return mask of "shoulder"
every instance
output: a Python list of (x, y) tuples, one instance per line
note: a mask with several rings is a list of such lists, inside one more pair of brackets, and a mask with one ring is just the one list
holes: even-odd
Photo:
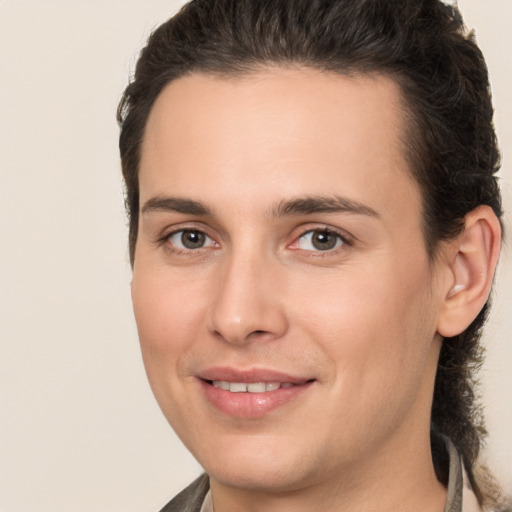
[(205, 497), (209, 489), (209, 480), (207, 475), (203, 474), (177, 495), (166, 505), (162, 508), (160, 512), (199, 512)]

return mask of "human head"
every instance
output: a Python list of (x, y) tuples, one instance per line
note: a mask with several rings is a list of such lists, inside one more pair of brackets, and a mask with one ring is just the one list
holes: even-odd
[[(459, 235), (465, 216), (479, 205), (489, 205), (500, 218), (501, 204), (495, 174), (500, 163), (493, 126), (487, 71), (483, 58), (471, 35), (466, 34), (458, 10), (437, 0), (272, 0), (199, 0), (188, 4), (174, 17), (155, 31), (140, 57), (133, 82), (127, 88), (119, 109), (119, 117), (122, 127), (120, 146), (130, 219), (130, 257), (134, 262), (139, 210), (137, 173), (145, 125), (153, 103), (169, 82), (193, 72), (200, 72), (223, 76), (243, 76), (266, 66), (285, 66), (291, 64), (348, 75), (378, 73), (390, 76), (400, 85), (404, 100), (403, 113), (410, 125), (409, 138), (404, 141), (411, 172), (422, 192), (425, 245), (433, 261), (439, 243)], [(478, 454), (481, 424), (477, 416), (472, 393), (472, 374), (480, 359), (478, 340), (487, 310), (487, 305), (463, 334), (444, 340), (434, 394), (433, 431), (445, 434), (453, 439), (463, 454), (466, 464), (471, 468)]]

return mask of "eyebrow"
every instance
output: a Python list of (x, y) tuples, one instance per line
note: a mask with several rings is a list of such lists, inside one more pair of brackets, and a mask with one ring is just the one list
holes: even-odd
[[(374, 217), (378, 218), (379, 214), (372, 208), (357, 201), (339, 196), (333, 195), (331, 196), (308, 196), (295, 198), (281, 202), (270, 210), (270, 217), (279, 217), (299, 215), (309, 215), (317, 213), (346, 213)], [(141, 210), (143, 214), (154, 212), (172, 212), (191, 215), (204, 216), (213, 216), (211, 209), (205, 204), (195, 200), (177, 197), (164, 197), (158, 196), (150, 199), (145, 203)]]
[(277, 217), (281, 216), (308, 215), (318, 213), (346, 213), (369, 216), (378, 218), (379, 214), (372, 208), (357, 201), (335, 195), (330, 196), (312, 196), (302, 197), (280, 202), (275, 208), (271, 210), (271, 215)]
[(210, 209), (202, 203), (194, 200), (176, 197), (155, 197), (148, 200), (141, 209), (142, 214), (153, 212), (173, 212), (192, 215), (211, 215)]

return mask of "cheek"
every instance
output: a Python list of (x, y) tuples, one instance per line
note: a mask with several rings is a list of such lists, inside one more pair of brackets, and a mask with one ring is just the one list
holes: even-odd
[(187, 357), (193, 350), (194, 342), (199, 339), (200, 319), (202, 315), (202, 305), (197, 298), (202, 296), (194, 285), (185, 286), (176, 284), (181, 280), (171, 280), (162, 272), (139, 272), (135, 269), (132, 284), (132, 300), (144, 365), (150, 386), (161, 409), (172, 427), (183, 436), (194, 424), (193, 411), (187, 398), (186, 387), (190, 378), (188, 369)]
[[(401, 283), (359, 274), (353, 280), (348, 278), (337, 281), (342, 284), (313, 288), (308, 295), (307, 315), (304, 319), (303, 328), (308, 330), (308, 339), (313, 340), (324, 354), (330, 370), (327, 376), (330, 391), (324, 405), (326, 411), (332, 403), (344, 404), (339, 409), (331, 410), (330, 423), (333, 434), (341, 446), (351, 445), (354, 433), (361, 433), (369, 443), (390, 432), (407, 417), (409, 413), (422, 400), (424, 387), (430, 376), (429, 355), (435, 330), (430, 311), (430, 294), (424, 280), (418, 275), (411, 279), (402, 278)], [(336, 425), (345, 425), (345, 429), (337, 429)], [(330, 300), (321, 300), (322, 295)]]
[(204, 299), (204, 290), (200, 291), (198, 285), (192, 282), (185, 286), (179, 280), (166, 278), (164, 275), (139, 272), (135, 269), (132, 285), (132, 299), (142, 352), (148, 375), (157, 370), (168, 373), (171, 367), (179, 371), (179, 363), (182, 356), (197, 337), (201, 319), (204, 315)]
[(406, 266), (399, 268), (389, 265), (385, 268), (376, 268), (371, 272), (367, 267), (364, 272), (352, 269), (332, 280), (325, 281), (316, 286), (310, 287), (305, 306), (304, 324), (309, 331), (310, 337), (318, 342), (334, 363), (339, 378), (350, 378), (354, 385), (362, 386), (366, 380), (379, 381), (381, 387), (386, 385), (390, 388), (407, 373), (412, 374), (424, 363), (432, 340), (435, 334), (435, 318), (429, 286), (428, 263), (423, 267), (415, 266), (415, 272), (408, 272)]

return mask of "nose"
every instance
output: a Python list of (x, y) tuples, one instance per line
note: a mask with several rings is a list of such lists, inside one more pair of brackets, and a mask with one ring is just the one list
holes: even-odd
[(207, 320), (208, 330), (230, 344), (242, 345), (257, 340), (271, 340), (280, 338), (288, 330), (288, 322), (283, 300), (285, 288), (285, 280), (282, 269), (278, 263), (260, 255), (243, 253), (236, 254), (232, 253), (222, 264), (222, 268), (216, 280), (217, 288), (214, 294)]

